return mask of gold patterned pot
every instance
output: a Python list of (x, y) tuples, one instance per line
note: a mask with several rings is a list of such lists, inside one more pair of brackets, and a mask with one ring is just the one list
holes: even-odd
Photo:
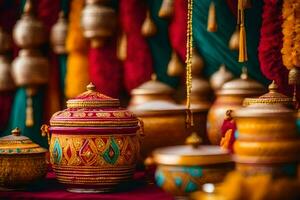
[(32, 183), (41, 179), (45, 177), (47, 170), (46, 158), (45, 154), (47, 150), (34, 143), (27, 137), (20, 135), (20, 130), (17, 128), (12, 131), (12, 135), (7, 136), (0, 138), (0, 188), (11, 189), (16, 189), (25, 187)]
[(167, 147), (155, 150), (153, 154), (154, 156), (154, 161), (157, 163), (157, 167), (155, 175), (156, 183), (161, 188), (175, 196), (185, 196), (190, 193), (200, 189), (203, 184), (208, 183), (218, 183), (222, 181), (228, 172), (233, 169), (233, 164), (229, 152), (217, 146), (198, 146), (185, 145), (181, 146), (175, 146)]
[[(145, 136), (142, 141), (142, 147), (141, 154), (143, 159), (151, 155), (152, 151), (157, 148), (175, 145), (179, 145), (183, 144), (188, 135), (186, 131), (186, 111), (185, 106), (167, 102), (161, 101), (153, 101), (135, 107), (130, 110), (134, 113), (143, 121), (144, 125), (144, 130)], [(207, 109), (197, 107), (193, 105), (192, 110), (194, 117), (194, 128), (197, 133), (207, 142), (205, 128)]]
[(0, 91), (10, 91), (15, 89), (15, 85), (14, 81), (12, 77), (11, 70), (11, 65), (10, 60), (6, 57), (8, 56), (0, 55)]
[(116, 12), (111, 8), (106, 6), (100, 5), (101, 1), (97, 0), (88, 0), (83, 10), (82, 11), (81, 24), (83, 29), (83, 33), (86, 38), (91, 40), (91, 43), (92, 47), (98, 47), (102, 45), (104, 40), (113, 35), (115, 32), (116, 27), (117, 23), (117, 17)]
[(64, 13), (62, 10), (59, 14), (59, 17), (57, 21), (53, 26), (51, 30), (50, 37), (51, 44), (54, 52), (58, 54), (64, 54), (66, 53), (66, 49), (65, 45), (66, 41), (68, 26), (67, 21), (65, 18)]
[(129, 105), (129, 107), (133, 107), (148, 102), (155, 100), (170, 102), (175, 103), (174, 97), (173, 96), (175, 92), (175, 90), (171, 87), (166, 84), (161, 82), (157, 80), (156, 74), (152, 74), (151, 79), (151, 80), (144, 83), (138, 87), (132, 90), (131, 93), (132, 96)]
[[(120, 184), (131, 180), (135, 169), (140, 150), (140, 139), (137, 133), (139, 129), (139, 120), (129, 111), (120, 107), (120, 103), (118, 99), (114, 99), (95, 91), (95, 87), (92, 83), (87, 86), (87, 91), (73, 99), (67, 100), (67, 109), (58, 112), (53, 115), (50, 121), (51, 128), (50, 155), (51, 164), (59, 182), (65, 185), (69, 191), (74, 192), (92, 193), (97, 192), (108, 192), (112, 191)], [(42, 128), (47, 134), (47, 127)]]
[(208, 113), (208, 117), (207, 126), (208, 137), (211, 143), (215, 145), (219, 145), (221, 138), (221, 127), (227, 110), (235, 110), (241, 108), (243, 103), (244, 98), (249, 97), (253, 97), (258, 96), (262, 94), (266, 91), (264, 87), (259, 83), (253, 80), (248, 77), (247, 72), (244, 67), (243, 73), (239, 79), (235, 79), (224, 84), (221, 89), (216, 92), (216, 98)]
[(225, 65), (224, 64), (220, 66), (219, 70), (214, 73), (210, 78), (210, 82), (211, 86), (215, 92), (222, 88), (223, 84), (233, 79), (234, 77), (232, 73), (226, 69)]

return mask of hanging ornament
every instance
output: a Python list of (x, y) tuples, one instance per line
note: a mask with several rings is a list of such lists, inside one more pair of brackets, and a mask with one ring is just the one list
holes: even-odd
[(41, 22), (33, 16), (33, 9), (31, 0), (27, 0), (24, 7), (24, 12), (21, 17), (21, 18), (16, 24), (13, 31), (13, 35), (15, 43), (22, 49), (19, 51), (19, 55), (15, 59), (12, 64), (12, 75), (17, 86), (26, 88), (27, 97), (26, 118), (26, 126), (33, 126), (34, 122), (33, 115), (32, 100), (32, 96), (35, 95), (38, 87), (39, 86), (48, 82), (49, 70), (49, 64), (47, 59), (42, 56), (38, 49), (40, 45), (41, 45), (46, 41), (44, 28)]
[(216, 12), (215, 3), (212, 1), (209, 7), (208, 15), (207, 30), (209, 32), (216, 32), (217, 30), (217, 25)]
[(223, 64), (222, 64), (219, 69), (218, 71), (217, 71), (211, 76), (210, 81), (211, 86), (215, 92), (219, 90), (223, 85), (225, 83), (233, 79), (234, 77), (232, 73), (225, 68), (227, 67)]
[(66, 50), (65, 46), (67, 34), (68, 27), (66, 18), (63, 11), (60, 11), (58, 20), (57, 21), (53, 26), (51, 30), (50, 37), (51, 44), (54, 52), (57, 54), (66, 54)]
[(196, 48), (193, 48), (192, 66), (192, 74), (197, 76), (200, 75), (202, 70), (203, 70), (204, 66), (204, 62), (202, 57), (198, 52)]
[(239, 44), (239, 62), (246, 62), (248, 59), (247, 52), (246, 35), (244, 20), (245, 16), (244, 15), (244, 0), (239, 0), (238, 5), (238, 23), (240, 23), (240, 27)]
[(101, 5), (102, 0), (86, 0), (86, 4), (83, 10), (82, 9), (81, 23), (83, 31), (84, 36), (91, 41), (91, 46), (94, 48), (101, 47), (107, 38), (111, 37), (115, 32), (116, 30), (117, 23), (117, 19), (116, 12), (112, 8), (105, 6)]
[(176, 76), (181, 76), (184, 72), (184, 66), (182, 62), (179, 57), (175, 51), (173, 51), (171, 57), (171, 59), (168, 65), (167, 72), (168, 75), (173, 77)]
[(233, 33), (229, 41), (229, 49), (232, 50), (239, 50), (239, 40), (240, 34), (239, 25), (237, 25), (236, 29)]
[(142, 35), (145, 37), (150, 37), (154, 36), (157, 32), (157, 28), (153, 20), (150, 15), (150, 11), (148, 9), (146, 16), (146, 17), (143, 23), (141, 30)]
[(122, 61), (125, 61), (127, 56), (127, 38), (125, 33), (123, 32), (121, 36), (120, 38), (119, 36), (117, 47), (117, 58)]
[(159, 11), (158, 16), (161, 18), (163, 18), (167, 19), (172, 17), (174, 13), (174, 1), (176, 0), (163, 0)]

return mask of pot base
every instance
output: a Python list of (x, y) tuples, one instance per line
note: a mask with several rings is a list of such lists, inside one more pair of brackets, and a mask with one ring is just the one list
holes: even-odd
[(74, 193), (107, 193), (113, 191), (113, 188), (99, 188), (95, 189), (89, 188), (67, 188), (67, 191)]

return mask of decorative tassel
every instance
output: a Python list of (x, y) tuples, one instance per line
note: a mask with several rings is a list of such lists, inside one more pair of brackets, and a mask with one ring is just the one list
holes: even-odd
[(297, 67), (292, 68), (289, 72), (288, 77), (288, 81), (289, 85), (293, 85), (293, 102), (295, 103), (295, 107), (299, 107), (296, 105), (297, 99), (297, 85), (299, 85), (300, 83), (300, 69)]
[(236, 29), (232, 35), (229, 41), (229, 49), (232, 50), (239, 50), (239, 41), (240, 35), (239, 35), (240, 33), (239, 26), (237, 26)]
[(146, 16), (146, 17), (143, 23), (141, 30), (141, 34), (145, 37), (150, 37), (154, 36), (157, 32), (157, 28), (155, 24), (150, 15), (150, 11), (148, 9)]
[(80, 24), (81, 12), (83, 8), (84, 4), (84, 0), (74, 0), (71, 4), (71, 8), (69, 18), (69, 24), (68, 33), (66, 41), (66, 48), (69, 53), (67, 63), (67, 70), (65, 86), (65, 93), (67, 98), (72, 98), (86, 90), (86, 86), (89, 82), (88, 68), (87, 51), (87, 42), (83, 36), (82, 30)]
[(117, 48), (118, 46), (117, 51), (117, 58), (122, 61), (125, 61), (127, 56), (127, 38), (125, 33), (122, 33), (122, 34), (118, 41)]
[(208, 32), (216, 32), (217, 30), (217, 26), (216, 11), (215, 5), (213, 1), (212, 1), (209, 7), (208, 18), (207, 28)]
[(26, 101), (26, 118), (25, 125), (28, 127), (32, 127), (34, 125), (33, 108), (33, 104), (32, 97), (36, 92), (36, 90), (32, 88), (27, 88), (26, 91), (27, 98)]
[(240, 22), (240, 28), (239, 45), (239, 62), (244, 62), (248, 60), (247, 52), (246, 35), (245, 27), (244, 22), (244, 11), (243, 0), (239, 0), (239, 6)]
[(174, 13), (174, 0), (163, 0), (158, 15), (160, 18), (164, 18), (167, 19), (172, 17)]
[(175, 51), (173, 51), (172, 54), (171, 59), (168, 65), (167, 74), (170, 76), (181, 76), (184, 72), (184, 66), (180, 59)]

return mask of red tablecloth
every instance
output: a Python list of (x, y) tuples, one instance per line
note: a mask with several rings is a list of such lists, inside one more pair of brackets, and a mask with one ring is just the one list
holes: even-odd
[(77, 199), (92, 200), (90, 199), (109, 200), (172, 200), (173, 198), (154, 185), (147, 185), (143, 179), (143, 174), (137, 173), (134, 180), (130, 186), (131, 189), (123, 192), (119, 192), (102, 194), (86, 194), (72, 193), (65, 190), (55, 179), (55, 175), (52, 173), (48, 173), (46, 180), (40, 184), (40, 188), (30, 191), (20, 191), (0, 192), (0, 200), (13, 199), (34, 199), (43, 200), (41, 199), (54, 200), (58, 199), (60, 200)]

